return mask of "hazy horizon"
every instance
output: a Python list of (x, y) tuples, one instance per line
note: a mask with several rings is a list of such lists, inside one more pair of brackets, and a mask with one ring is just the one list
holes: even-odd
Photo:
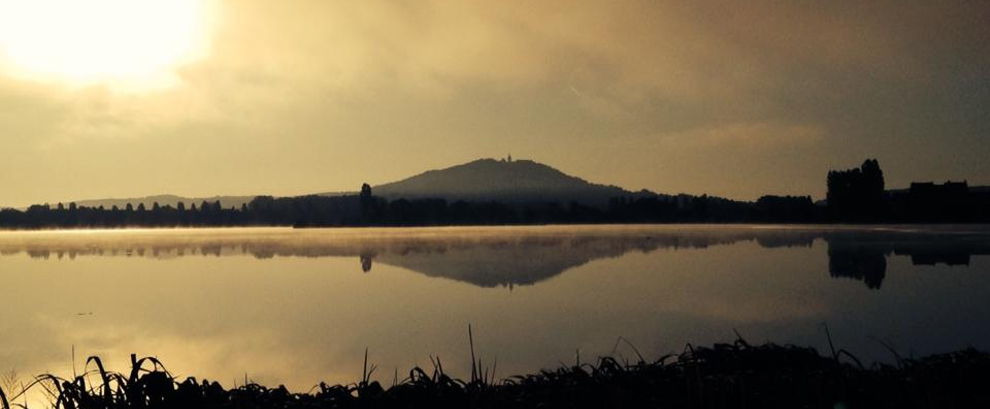
[[(74, 203), (117, 201), (139, 199), (145, 199), (161, 197), (177, 197), (181, 199), (247, 198), (265, 195), (272, 195), (270, 192), (242, 193), (229, 194), (221, 193), (197, 196), (171, 192), (160, 192), (151, 194), (138, 196), (100, 197), (87, 197), (12, 205), (0, 203), (0, 208), (6, 207), (23, 208), (36, 204), (46, 204), (53, 205), (57, 203), (67, 204)], [(438, 169), (427, 169), (393, 181), (377, 183), (369, 183), (373, 186), (377, 186), (399, 182), (432, 170), (441, 170), (478, 161), (488, 160), (505, 161), (506, 158), (481, 158), (467, 162), (455, 164)], [(318, 194), (348, 193), (355, 194), (359, 191), (360, 186), (349, 189), (341, 189), (333, 191), (326, 190), (320, 191), (310, 191), (293, 194), (273, 195), (279, 197), (288, 197)], [(688, 194), (694, 194), (698, 195), (709, 194), (705, 192), (685, 192), (653, 191), (654, 193), (671, 195)], [(747, 201), (753, 201), (764, 193), (755, 192), (751, 198), (728, 197), (728, 199)], [(795, 196), (810, 196), (815, 201), (824, 199), (824, 193), (820, 196), (796, 193)], [(606, 186), (611, 184), (585, 179), (580, 175), (570, 175), (584, 179), (589, 183)], [(885, 189), (890, 190), (906, 189), (910, 186), (892, 186), (888, 184)], [(538, 163), (543, 163), (527, 158), (512, 158), (513, 161), (530, 161)], [(631, 192), (637, 192), (643, 190), (622, 186), (616, 186)], [(930, 182), (933, 180), (918, 180), (914, 182)], [(971, 182), (970, 186), (981, 186)], [(942, 183), (935, 179), (934, 183)]]
[(990, 184), (990, 110), (990, 25), (990, 4), (977, 2), (746, 2), (543, 2), (532, 4), (427, 1), (409, 4), (382, 2), (145, 1), (23, 2), (0, 0), (0, 126), (2, 206), (172, 194), (189, 197), (269, 194), (279, 196), (357, 189), (362, 183), (381, 184), (480, 158), (512, 156), (535, 160), (591, 182), (666, 193), (707, 194), (749, 201), (763, 194), (824, 196), (827, 170), (857, 167), (865, 158), (878, 158), (889, 188), (906, 187), (912, 181), (968, 180), (972, 186)]

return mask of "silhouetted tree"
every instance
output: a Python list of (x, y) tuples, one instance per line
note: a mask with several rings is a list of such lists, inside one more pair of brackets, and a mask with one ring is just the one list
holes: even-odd
[(842, 171), (829, 171), (827, 179), (827, 203), (829, 216), (833, 221), (848, 222), (874, 222), (883, 220), (885, 207), (884, 196), (884, 180), (882, 171), (876, 159), (867, 159), (861, 167)]

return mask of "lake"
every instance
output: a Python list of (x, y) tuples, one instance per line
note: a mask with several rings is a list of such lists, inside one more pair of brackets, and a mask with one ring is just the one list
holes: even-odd
[(447, 372), (466, 378), (470, 372), (468, 325), (472, 325), (475, 353), (501, 377), (576, 362), (609, 353), (635, 359), (637, 350), (648, 359), (682, 351), (686, 345), (733, 341), (737, 332), (752, 344), (767, 341), (812, 346), (827, 352), (826, 323), (834, 343), (866, 361), (894, 359), (887, 346), (904, 356), (943, 352), (971, 346), (990, 350), (990, 228), (983, 226), (855, 226), (640, 225), (634, 226), (588, 226), (294, 229), (271, 228), (0, 232), (0, 374), (13, 371), (23, 379), (45, 372), (66, 376), (81, 371), (87, 355), (101, 355), (112, 369), (124, 370), (131, 354), (158, 356), (175, 375), (214, 379), (229, 387), (248, 379), (267, 385), (285, 384), (293, 391), (306, 391), (320, 381), (348, 383), (360, 380), (365, 350), (378, 368), (373, 377), (390, 385), (396, 370), (401, 380), (415, 364), (431, 369), (431, 357), (440, 357)]

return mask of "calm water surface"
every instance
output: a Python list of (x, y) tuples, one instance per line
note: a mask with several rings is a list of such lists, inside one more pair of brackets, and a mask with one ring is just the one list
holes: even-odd
[[(990, 228), (983, 226), (897, 227), (727, 226), (530, 227), (377, 229), (256, 229), (0, 232), (0, 373), (12, 370), (24, 377), (45, 372), (71, 376), (73, 347), (79, 369), (88, 355), (101, 355), (115, 369), (124, 369), (130, 353), (159, 356), (173, 373), (215, 379), (230, 387), (246, 378), (303, 392), (321, 380), (347, 383), (359, 379), (365, 347), (379, 369), (375, 377), (390, 384), (396, 367), (401, 375), (414, 365), (430, 367), (430, 356), (440, 356), (447, 370), (461, 377), (470, 374), (467, 325), (473, 325), (476, 351), (488, 365), (496, 359), (499, 377), (574, 362), (576, 350), (585, 358), (613, 352), (618, 336), (628, 339), (648, 358), (683, 350), (686, 343), (704, 344), (733, 340), (735, 330), (752, 342), (772, 341), (826, 348), (825, 322), (836, 344), (867, 360), (890, 360), (885, 342), (903, 355), (936, 353), (970, 346), (990, 350)], [(635, 356), (624, 343), (614, 353)]]

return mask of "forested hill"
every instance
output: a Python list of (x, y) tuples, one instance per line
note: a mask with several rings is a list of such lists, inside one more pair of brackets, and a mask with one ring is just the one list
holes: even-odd
[(373, 187), (375, 195), (389, 199), (441, 198), (452, 202), (460, 200), (472, 202), (493, 201), (508, 203), (543, 202), (559, 202), (565, 204), (573, 201), (592, 206), (605, 206), (611, 198), (641, 195), (616, 186), (597, 184), (564, 173), (552, 167), (530, 160), (510, 160), (481, 159), (440, 170), (432, 170), (402, 180)]

